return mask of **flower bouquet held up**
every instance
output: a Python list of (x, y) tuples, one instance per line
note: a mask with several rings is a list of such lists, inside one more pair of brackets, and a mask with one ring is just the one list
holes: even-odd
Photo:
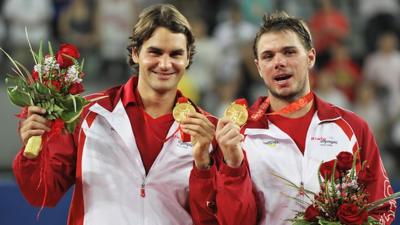
[(343, 151), (338, 154), (336, 159), (327, 162), (323, 162), (320, 166), (319, 171), (319, 177), (320, 190), (317, 194), (301, 188), (281, 177), (292, 186), (300, 190), (302, 189), (304, 194), (311, 202), (311, 204), (301, 199), (294, 199), (305, 208), (305, 212), (298, 212), (294, 218), (290, 220), (293, 225), (375, 225), (382, 224), (371, 216), (372, 211), (378, 207), (389, 201), (400, 197), (400, 191), (388, 197), (372, 202), (368, 201), (369, 194), (366, 190), (365, 184), (371, 179), (370, 175), (369, 168), (364, 161), (360, 166), (360, 170), (356, 168), (357, 156), (358, 152), (354, 155), (349, 152)]
[(28, 106), (38, 106), (46, 110), (44, 117), (52, 122), (50, 132), (46, 132), (41, 136), (32, 136), (28, 141), (25, 147), (24, 156), (28, 158), (33, 158), (37, 157), (42, 147), (42, 143), (49, 139), (54, 135), (60, 132), (65, 128), (71, 134), (79, 121), (79, 117), (83, 109), (89, 102), (78, 94), (84, 91), (81, 81), (84, 75), (82, 71), (84, 62), (78, 63), (80, 55), (76, 47), (70, 44), (61, 44), (59, 49), (54, 55), (50, 41), (48, 44), (48, 54), (43, 54), (42, 42), (37, 53), (33, 52), (28, 38), (28, 42), (35, 64), (32, 72), (31, 72), (8, 54), (4, 50), (0, 48), (10, 60), (13, 66), (14, 75), (7, 74), (6, 83), (8, 96), (12, 103), (16, 105), (24, 108), (23, 112), (18, 116), (23, 119), (24, 110), (26, 117), (26, 110)]

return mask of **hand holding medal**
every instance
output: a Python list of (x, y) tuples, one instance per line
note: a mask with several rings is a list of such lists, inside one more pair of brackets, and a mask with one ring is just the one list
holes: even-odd
[(239, 127), (243, 125), (247, 122), (248, 116), (247, 103), (245, 99), (238, 99), (230, 104), (224, 113), (224, 117), (228, 119), (238, 125)]

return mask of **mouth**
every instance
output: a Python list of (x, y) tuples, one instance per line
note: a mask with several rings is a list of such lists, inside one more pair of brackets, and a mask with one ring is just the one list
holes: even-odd
[(275, 81), (280, 82), (285, 81), (291, 78), (293, 76), (289, 74), (281, 74), (279, 75), (278, 75), (275, 77), (274, 78)]
[(172, 77), (175, 73), (176, 72), (159, 72), (153, 71), (153, 72), (158, 78), (163, 79), (168, 79)]

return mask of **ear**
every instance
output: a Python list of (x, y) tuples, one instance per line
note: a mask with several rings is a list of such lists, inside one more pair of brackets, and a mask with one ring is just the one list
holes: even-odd
[(137, 65), (138, 64), (139, 58), (139, 52), (136, 48), (132, 48), (132, 52), (131, 52), (133, 63), (134, 61)]
[(259, 63), (257, 59), (254, 59), (254, 62), (256, 66), (260, 77), (262, 78), (262, 76), (260, 68)]
[(316, 50), (313, 48), (309, 50), (308, 53), (308, 67), (309, 69), (313, 68), (314, 65), (316, 60)]

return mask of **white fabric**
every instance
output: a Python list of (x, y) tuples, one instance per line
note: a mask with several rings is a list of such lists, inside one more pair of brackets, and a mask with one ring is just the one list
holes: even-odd
[(259, 129), (249, 128), (245, 130), (246, 137), (242, 147), (246, 152), (249, 163), (252, 179), (257, 190), (258, 197), (265, 206), (265, 210), (261, 212), (262, 219), (259, 224), (272, 224), (276, 225), (285, 224), (292, 224), (285, 220), (294, 218), (296, 211), (304, 210), (296, 202), (287, 196), (296, 197), (308, 201), (308, 199), (299, 195), (298, 190), (289, 186), (284, 180), (273, 175), (273, 173), (288, 180), (299, 186), (303, 183), (305, 189), (315, 192), (319, 192), (318, 169), (321, 163), (334, 159), (339, 152), (344, 151), (352, 152), (356, 141), (354, 133), (350, 140), (342, 129), (334, 122), (327, 122), (321, 123), (316, 112), (311, 122), (306, 138), (306, 142), (304, 156), (302, 155), (295, 142), (285, 133), (272, 123), (269, 123), (269, 129)]
[[(82, 176), (84, 207), (84, 225), (107, 225), (111, 224), (126, 225), (136, 224), (147, 225), (161, 224), (182, 225), (192, 224), (191, 215), (186, 211), (188, 204), (188, 183), (190, 171), (192, 167), (192, 152), (190, 143), (181, 143), (178, 133), (165, 144), (146, 177), (145, 171), (133, 134), (128, 116), (120, 101), (111, 113), (98, 104), (93, 105), (89, 110), (98, 114), (89, 128), (85, 122), (82, 127), (86, 137), (82, 158)], [(179, 125), (174, 122), (169, 131), (168, 136), (172, 135)], [(141, 197), (140, 192), (143, 183), (145, 187), (145, 197)]]

